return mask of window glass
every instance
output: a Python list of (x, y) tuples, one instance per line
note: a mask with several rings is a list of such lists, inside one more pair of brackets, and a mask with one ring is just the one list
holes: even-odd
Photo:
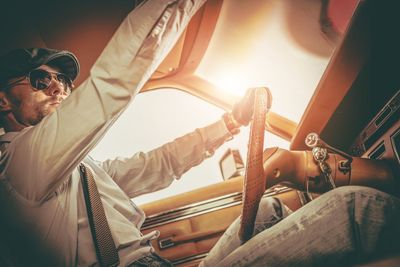
[[(173, 89), (164, 89), (144, 93), (137, 95), (133, 102), (115, 123), (102, 140), (90, 154), (95, 160), (103, 160), (120, 156), (128, 157), (139, 151), (145, 152), (160, 146), (196, 129), (207, 125), (220, 119), (225, 111), (201, 99), (181, 91)], [(241, 133), (218, 149), (213, 156), (209, 158), (183, 175), (180, 180), (175, 181), (167, 188), (154, 193), (143, 195), (134, 199), (136, 204), (146, 203), (222, 181), (222, 177), (219, 168), (219, 161), (228, 148), (239, 149), (244, 162), (246, 161), (249, 127), (242, 127)], [(287, 149), (290, 143), (270, 133), (266, 133), (265, 142), (266, 147), (278, 146)]]

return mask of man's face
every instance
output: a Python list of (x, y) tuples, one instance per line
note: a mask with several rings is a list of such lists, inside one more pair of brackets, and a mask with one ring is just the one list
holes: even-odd
[[(27, 79), (22, 80), (22, 81), (8, 90), (5, 96), (9, 99), (10, 111), (13, 115), (18, 123), (24, 126), (30, 126), (35, 125), (41, 121), (46, 116), (56, 110), (57, 107), (69, 96), (69, 92), (65, 92), (63, 85), (61, 84), (53, 77), (49, 88), (42, 90), (33, 89)], [(58, 69), (45, 65), (43, 65), (37, 69), (42, 69), (54, 73), (59, 71)]]

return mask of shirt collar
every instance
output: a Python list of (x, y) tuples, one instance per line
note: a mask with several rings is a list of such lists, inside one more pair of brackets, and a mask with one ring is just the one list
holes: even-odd
[(8, 132), (0, 136), (0, 143), (8, 142), (8, 143), (12, 141), (19, 132)]

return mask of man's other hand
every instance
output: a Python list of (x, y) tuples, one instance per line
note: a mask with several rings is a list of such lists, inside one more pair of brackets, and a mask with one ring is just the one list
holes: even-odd
[[(249, 88), (244, 96), (239, 102), (235, 103), (232, 110), (232, 114), (234, 119), (237, 122), (242, 125), (247, 126), (252, 119), (254, 110), (255, 93), (258, 88)], [(264, 87), (264, 88), (267, 92), (268, 100), (267, 99), (268, 103), (267, 105), (269, 110), (272, 100), (271, 94), (268, 88)]]

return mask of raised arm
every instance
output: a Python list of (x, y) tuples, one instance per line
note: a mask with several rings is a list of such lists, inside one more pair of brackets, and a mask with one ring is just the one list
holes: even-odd
[[(174, 44), (192, 16), (205, 1), (191, 1), (181, 0), (173, 1), (155, 0), (148, 1), (130, 13), (121, 25), (93, 67), (88, 78), (62, 105), (59, 109), (45, 118), (36, 126), (24, 129), (8, 146), (7, 150), (1, 155), (0, 168), (10, 187), (20, 197), (28, 202), (35, 202), (42, 201), (56, 189), (71, 173), (76, 166), (89, 152), (141, 88)], [(26, 162), (25, 166), (17, 165)]]

